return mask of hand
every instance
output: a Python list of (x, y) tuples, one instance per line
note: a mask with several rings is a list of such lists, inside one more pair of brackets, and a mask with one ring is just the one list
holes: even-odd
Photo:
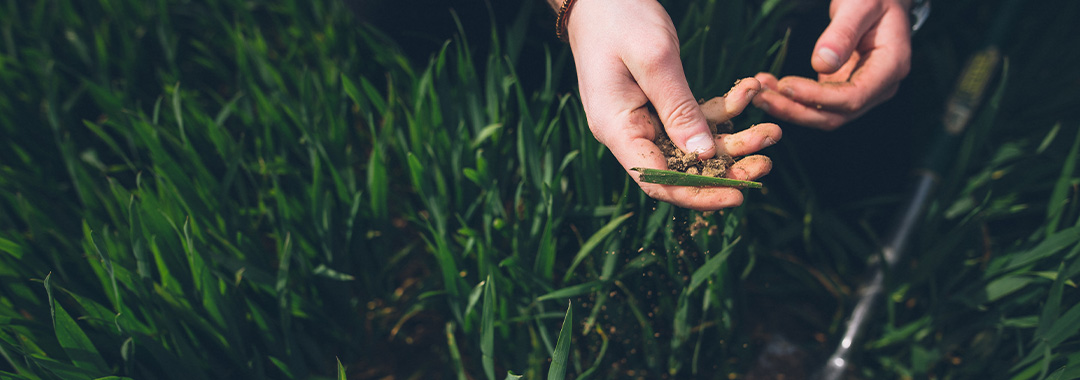
[(832, 0), (830, 8), (830, 16), (832, 20), (817, 42), (811, 61), (812, 67), (819, 73), (817, 81), (790, 75), (779, 80), (769, 73), (760, 73), (755, 76), (767, 89), (752, 101), (755, 106), (780, 119), (827, 130), (832, 130), (862, 115), (870, 109), (894, 96), (901, 80), (909, 73), (911, 52), (910, 42), (911, 26), (908, 19), (910, 0)]
[[(696, 152), (700, 159), (709, 158), (720, 152), (735, 156), (750, 154), (779, 140), (781, 133), (776, 124), (762, 124), (737, 134), (712, 136), (703, 114), (687, 84), (679, 55), (679, 44), (675, 28), (663, 7), (654, 0), (590, 0), (577, 2), (570, 13), (567, 30), (576, 65), (582, 101), (590, 127), (595, 137), (607, 147), (650, 197), (684, 207), (702, 210), (712, 210), (735, 206), (742, 202), (742, 191), (731, 188), (695, 188), (642, 183), (637, 172), (628, 169), (635, 167), (666, 169), (666, 162), (658, 147), (653, 143), (657, 135), (657, 122), (661, 123), (674, 144), (685, 152)], [(738, 115), (760, 89), (760, 83), (749, 77), (731, 91), (725, 102), (725, 118)], [(771, 161), (761, 155), (740, 160), (726, 176), (738, 179), (756, 179), (771, 170)], [(648, 107), (650, 103), (655, 107), (659, 120), (651, 116)]]

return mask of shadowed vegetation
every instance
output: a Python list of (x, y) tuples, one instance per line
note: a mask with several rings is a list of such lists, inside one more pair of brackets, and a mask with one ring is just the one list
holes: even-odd
[[(476, 4), (458, 9), (489, 21), (481, 35), (465, 25), (421, 61), (354, 11), (338, 1), (10, 1), (0, 5), (0, 379), (137, 378), (575, 378), (740, 378), (778, 371), (794, 376), (817, 370), (842, 333), (843, 322), (905, 188), (865, 191), (836, 202), (837, 183), (826, 174), (836, 157), (814, 151), (815, 133), (795, 134), (762, 153), (774, 157), (775, 169), (740, 207), (707, 215), (648, 200), (591, 134), (576, 95), (570, 51), (550, 36), (551, 16), (540, 1), (497, 13)], [(888, 298), (862, 344), (853, 375), (860, 378), (1075, 378), (1080, 371), (1080, 292), (1080, 215), (1079, 52), (1071, 47), (1077, 3), (1017, 10), (1010, 32), (997, 40), (1006, 58), (983, 106), (943, 167), (942, 182), (913, 238), (907, 259), (888, 279)], [(808, 14), (783, 2), (703, 1), (666, 3), (679, 29), (688, 81), (699, 98), (723, 94), (734, 80), (765, 70), (777, 72), (809, 60), (788, 52), (787, 27)], [(944, 102), (967, 57), (980, 48), (1001, 2), (935, 2), (934, 18), (915, 39), (914, 70), (898, 100), (910, 105), (911, 169), (940, 125)], [(792, 369), (761, 368), (761, 351), (779, 338), (790, 343)], [(736, 129), (764, 120), (760, 111), (735, 119)], [(874, 133), (866, 124), (849, 133)]]

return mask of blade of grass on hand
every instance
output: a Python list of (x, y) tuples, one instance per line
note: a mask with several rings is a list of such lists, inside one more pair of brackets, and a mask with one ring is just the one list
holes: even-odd
[(761, 188), (762, 184), (758, 182), (737, 180), (726, 178), (720, 178), (690, 174), (667, 170), (644, 168), (630, 168), (641, 173), (640, 178), (642, 182), (656, 183), (666, 185), (703, 187), (719, 186), (757, 188)]

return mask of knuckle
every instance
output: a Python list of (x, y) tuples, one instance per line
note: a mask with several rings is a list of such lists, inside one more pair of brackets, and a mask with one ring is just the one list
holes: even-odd
[(843, 24), (845, 25), (837, 25), (833, 27), (833, 31), (835, 36), (845, 44), (850, 46), (854, 46), (858, 42), (860, 38), (859, 32), (854, 25)]
[(668, 63), (672, 61), (673, 56), (677, 62), (680, 53), (678, 43), (670, 41), (666, 39), (653, 40), (645, 41), (638, 45), (640, 50), (641, 64), (642, 69), (649, 75), (663, 71)]
[(854, 98), (850, 101), (843, 103), (840, 108), (841, 112), (847, 114), (852, 114), (859, 113), (863, 108), (865, 104), (865, 100), (861, 97), (856, 97), (858, 98)]
[(700, 112), (696, 102), (691, 99), (683, 99), (670, 104), (664, 111), (665, 129), (670, 130), (682, 130), (695, 127), (694, 122), (699, 119), (695, 113)]
[(844, 124), (845, 120), (838, 118), (829, 118), (825, 120), (820, 124), (821, 129), (828, 131), (833, 131), (837, 129)]

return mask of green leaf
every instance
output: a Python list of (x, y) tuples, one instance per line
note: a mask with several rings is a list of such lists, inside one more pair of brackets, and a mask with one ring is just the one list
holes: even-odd
[(524, 378), (523, 375), (519, 375), (515, 374), (511, 371), (508, 371), (505, 380), (520, 380)]
[[(784, 62), (786, 59), (791, 33), (791, 28), (788, 28), (782, 40), (777, 42), (780, 45), (774, 46), (778, 50), (770, 67), (769, 72), (775, 76), (779, 76)], [(762, 9), (763, 13), (767, 13), (776, 6), (778, 0), (768, 0), (763, 4)]]
[(283, 361), (273, 356), (269, 356), (268, 358), (272, 364), (276, 367), (288, 378), (295, 378), (295, 377), (287, 364)]
[(997, 270), (988, 270), (988, 274), (993, 275), (1008, 272), (1033, 263), (1053, 255), (1065, 248), (1080, 241), (1080, 224), (1066, 229), (1062, 230), (1049, 236), (1043, 240), (1036, 246), (1025, 252), (1020, 252), (1004, 256), (1008, 258), (1008, 264)]
[(720, 270), (721, 267), (733, 250), (733, 248), (742, 237), (739, 237), (734, 240), (719, 253), (708, 259), (705, 264), (696, 270), (694, 272), (691, 277), (691, 282), (686, 292), (691, 293), (709, 278)]
[(412, 152), (408, 152), (407, 157), (408, 164), (412, 181), (415, 188), (422, 196), (425, 195), (424, 182), (424, 169), (417, 156)]
[(1066, 281), (1065, 270), (1065, 264), (1064, 262), (1059, 265), (1058, 274), (1055, 279), (1049, 290), (1049, 294), (1042, 310), (1035, 336), (1043, 336), (1057, 319), (1061, 305), (1063, 289)]
[(501, 123), (494, 123), (485, 127), (478, 132), (476, 136), (472, 141), (471, 146), (474, 149), (481, 145), (483, 142), (496, 133), (504, 125)]
[(361, 86), (368, 98), (376, 108), (380, 115), (386, 113), (387, 104), (387, 100), (384, 100), (375, 87), (364, 77), (360, 77)]
[(604, 281), (593, 281), (587, 283), (579, 284), (556, 290), (536, 298), (536, 301), (543, 301), (553, 299), (560, 299), (573, 297), (594, 292), (602, 288), (608, 282)]
[(35, 354), (26, 355), (32, 361), (39, 366), (45, 369), (61, 379), (85, 379), (97, 377), (100, 374), (91, 370), (82, 368), (58, 361), (54, 359)]
[[(477, 284), (469, 294), (467, 301), (467, 305), (465, 311), (465, 316), (468, 317), (483, 293), (485, 286), (486, 282), (482, 282)], [(470, 330), (467, 327), (466, 331)]]
[(1071, 338), (1080, 331), (1080, 303), (1072, 307), (1063, 314), (1053, 324), (1042, 338), (1046, 340), (1051, 346), (1055, 346)]
[(1068, 201), (1068, 195), (1072, 189), (1072, 179), (1077, 165), (1077, 161), (1080, 161), (1080, 134), (1078, 134), (1066, 158), (1063, 163), (1060, 175), (1054, 186), (1048, 205), (1047, 218), (1049, 222), (1046, 228), (1046, 232), (1048, 237), (1056, 231), (1064, 215), (1065, 206)]
[(993, 302), (1006, 296), (1022, 288), (1032, 282), (1033, 278), (1024, 276), (1014, 276), (1010, 277), (1006, 277), (995, 280), (986, 285), (984, 289), (983, 302)]
[(572, 327), (572, 303), (568, 303), (568, 308), (563, 322), (552, 358), (552, 363), (549, 369), (548, 376), (548, 380), (561, 380), (565, 379), (571, 341)]
[(483, 367), (488, 379), (494, 380), (495, 376), (493, 360), (494, 350), (494, 339), (495, 299), (495, 285), (490, 274), (485, 281), (485, 286), (482, 315), (480, 348), (482, 355), (482, 361)]
[[(381, 150), (382, 144), (376, 141), (372, 145), (372, 149), (369, 158), (367, 170), (367, 184), (371, 209), (377, 219), (385, 219), (388, 214), (389, 179), (386, 167), (383, 161)], [(410, 165), (413, 157), (410, 154)], [(374, 136), (374, 127), (372, 127), (372, 133)]]
[(344, 273), (342, 273), (328, 267), (324, 264), (320, 264), (315, 268), (313, 269), (312, 274), (323, 277), (331, 279), (338, 281), (351, 281), (356, 280), (354, 276)]
[(718, 187), (761, 188), (762, 184), (758, 182), (737, 180), (726, 178), (720, 178), (690, 174), (675, 171), (646, 168), (630, 168), (641, 173), (640, 180), (644, 182), (678, 186), (711, 187)]
[(17, 260), (23, 258), (23, 251), (19, 245), (9, 240), (0, 237), (0, 252), (6, 252), (13, 256)]
[(336, 358), (337, 370), (337, 379), (340, 380), (347, 380), (346, 372), (340, 360), (340, 358)]
[(445, 331), (447, 339), (447, 345), (449, 349), (451, 358), (457, 375), (457, 380), (468, 380), (464, 370), (465, 367), (460, 354), (456, 341), (454, 333), (454, 325), (451, 321), (446, 323)]
[(685, 354), (680, 348), (689, 340), (691, 333), (691, 327), (689, 321), (690, 292), (684, 289), (678, 297), (677, 304), (673, 318), (673, 332), (670, 344), (672, 352), (669, 358), (669, 373), (677, 374), (682, 367)]
[(589, 255), (594, 248), (613, 232), (627, 219), (634, 214), (630, 212), (614, 219), (600, 229), (587, 240), (578, 251), (564, 277), (562, 282), (568, 282), (572, 276), (575, 268)]
[(554, 266), (556, 255), (556, 247), (557, 239), (554, 233), (554, 229), (553, 225), (556, 223), (552, 215), (552, 199), (549, 192), (545, 204), (547, 211), (544, 226), (535, 260), (534, 271), (540, 276), (545, 279), (553, 279), (554, 275)]
[(98, 351), (87, 336), (75, 321), (53, 297), (51, 283), (51, 273), (45, 277), (44, 284), (46, 289), (53, 318), (54, 329), (57, 339), (75, 366), (81, 369), (101, 373), (106, 373), (108, 367)]
[(33, 380), (33, 378), (27, 377), (22, 376), (22, 375), (11, 373), (3, 371), (0, 371), (0, 380)]
[(1080, 364), (1074, 361), (1059, 369), (1050, 375), (1045, 379), (1049, 380), (1063, 380), (1076, 379), (1080, 378)]
[(180, 83), (176, 82), (172, 92), (172, 104), (175, 120), (178, 126), (180, 135), (184, 145), (189, 145), (188, 139), (185, 130), (183, 115), (181, 104), (181, 98)]

